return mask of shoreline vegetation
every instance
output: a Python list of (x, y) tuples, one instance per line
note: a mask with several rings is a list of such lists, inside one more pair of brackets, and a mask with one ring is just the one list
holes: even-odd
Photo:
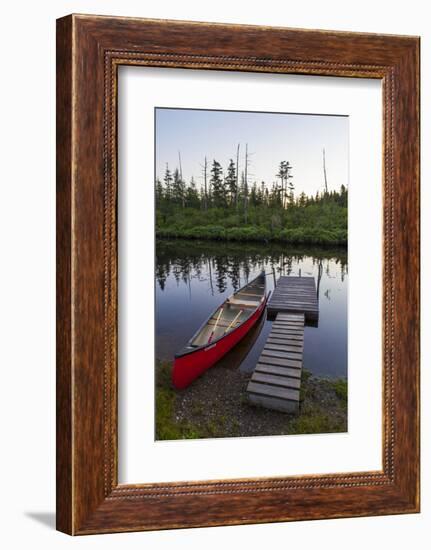
[(196, 439), (224, 437), (247, 437), (257, 435), (284, 435), (322, 433), (341, 433), (347, 431), (347, 380), (343, 378), (325, 378), (315, 376), (303, 369), (301, 389), (301, 402), (299, 415), (293, 415), (253, 406), (246, 400), (245, 389), (252, 373), (245, 373), (240, 370), (217, 365), (207, 371), (185, 391), (176, 391), (171, 384), (171, 362), (156, 361), (156, 440)]
[(175, 238), (242, 242), (246, 241), (273, 242), (296, 244), (347, 246), (347, 219), (348, 189), (342, 184), (339, 190), (328, 191), (326, 184), (324, 192), (309, 196), (303, 192), (296, 196), (291, 173), (292, 167), (288, 161), (281, 161), (275, 180), (270, 186), (265, 181), (249, 183), (249, 176), (243, 172), (239, 176), (237, 166), (232, 159), (225, 172), (215, 159), (210, 166), (205, 158), (203, 184), (199, 189), (193, 178), (187, 183), (178, 167), (172, 173), (167, 165), (163, 179), (156, 178), (156, 237), (161, 238)]

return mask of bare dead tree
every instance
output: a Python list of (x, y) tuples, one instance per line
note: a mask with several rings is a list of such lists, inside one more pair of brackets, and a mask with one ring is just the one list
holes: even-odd
[(325, 152), (325, 148), (323, 148), (323, 167), (324, 179), (325, 189), (325, 193), (328, 193), (327, 178), (326, 169)]
[(204, 164), (202, 165), (204, 182), (204, 206), (205, 212), (208, 208), (208, 196), (207, 179), (208, 165), (207, 161), (207, 157), (205, 157)]
[(179, 162), (179, 171), (181, 184), (182, 194), (181, 192), (182, 204), (183, 209), (185, 206), (185, 183), (183, 179), (182, 168), (181, 158), (181, 154), (179, 150), (178, 152)]
[(178, 151), (179, 163), (179, 167), (180, 177), (182, 181), (183, 179), (182, 170), (181, 155), (180, 151)]
[(248, 166), (249, 162), (248, 157), (248, 144), (246, 144), (245, 157), (244, 179), (244, 216), (245, 222), (247, 225), (248, 213), (248, 179), (247, 181), (248, 175)]
[(236, 195), (235, 199), (236, 209), (238, 212), (238, 206), (239, 186), (239, 155), (240, 145), (239, 143), (237, 147), (236, 166)]

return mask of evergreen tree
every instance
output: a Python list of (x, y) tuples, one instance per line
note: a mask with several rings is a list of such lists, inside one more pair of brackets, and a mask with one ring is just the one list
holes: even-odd
[(287, 164), (287, 181), (286, 179), (288, 190), (288, 195), (289, 203), (290, 205), (294, 205), (294, 190), (295, 188), (292, 181), (293, 176), (290, 174), (291, 166), (288, 161)]
[(348, 206), (347, 199), (347, 188), (342, 184), (340, 189), (339, 198), (339, 202), (340, 206), (346, 207)]
[(281, 206), (281, 195), (280, 190), (277, 184), (277, 182), (273, 182), (272, 185), (270, 196), (270, 206), (274, 207), (279, 206)]
[(158, 177), (156, 180), (155, 190), (156, 204), (158, 208), (160, 208), (162, 204), (163, 198), (163, 186), (161, 181)]
[(215, 207), (223, 207), (227, 206), (225, 188), (222, 176), (222, 170), (221, 166), (219, 162), (213, 159), (213, 163), (211, 169), (211, 176), (210, 181), (212, 202)]
[(251, 188), (250, 195), (250, 202), (253, 206), (257, 206), (258, 204), (258, 193), (257, 186), (256, 182), (254, 182)]
[(279, 166), (279, 170), (276, 176), (280, 179), (281, 183), (281, 188), (280, 186), (279, 192), (280, 204), (284, 206), (285, 196), (285, 181), (287, 174), (287, 162), (285, 161), (281, 161)]
[(227, 170), (227, 175), (225, 180), (226, 190), (228, 194), (228, 203), (231, 205), (236, 204), (238, 190), (237, 187), (237, 181), (236, 168), (235, 164), (231, 158)]
[(298, 199), (298, 206), (301, 207), (305, 207), (307, 204), (307, 197), (305, 193), (303, 192), (302, 191)]
[(288, 161), (281, 161), (279, 166), (279, 170), (276, 176), (281, 179), (280, 199), (281, 205), (285, 208), (288, 198), (291, 205), (294, 201), (294, 194), (293, 196), (294, 187), (292, 181), (291, 183), (292, 176), (290, 172), (292, 168)]
[(174, 203), (182, 205), (184, 208), (185, 204), (185, 187), (184, 183), (181, 178), (179, 171), (177, 167), (174, 172), (172, 187), (172, 198)]
[(258, 204), (263, 205), (265, 204), (265, 192), (266, 190), (264, 181), (262, 181), (261, 184), (258, 194)]
[(186, 192), (186, 203), (187, 207), (195, 208), (199, 208), (200, 204), (200, 200), (196, 185), (193, 176), (190, 181), (190, 184)]
[(164, 177), (165, 193), (164, 193), (167, 200), (170, 201), (172, 197), (172, 182), (173, 180), (172, 175), (169, 169), (168, 164), (166, 164), (165, 176)]

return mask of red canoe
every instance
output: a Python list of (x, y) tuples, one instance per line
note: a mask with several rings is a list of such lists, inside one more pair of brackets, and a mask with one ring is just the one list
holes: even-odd
[(223, 302), (199, 329), (184, 348), (175, 357), (172, 378), (173, 383), (176, 388), (185, 388), (200, 375), (218, 361), (241, 340), (254, 325), (263, 313), (268, 297), (266, 293), (266, 275), (262, 273)]

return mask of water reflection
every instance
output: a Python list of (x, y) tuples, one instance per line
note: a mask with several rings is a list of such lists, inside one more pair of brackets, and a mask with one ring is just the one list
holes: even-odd
[[(347, 376), (347, 281), (348, 277), (347, 254), (346, 249), (331, 249), (312, 247), (291, 247), (272, 244), (186, 241), (165, 239), (156, 242), (156, 356), (164, 360), (172, 360), (174, 355), (186, 342), (214, 309), (230, 294), (245, 284), (263, 270), (267, 273), (268, 290), (274, 289), (274, 283), (280, 275), (298, 275), (315, 277), (318, 293), (320, 311), (318, 328), (305, 327), (304, 367), (317, 374), (333, 376)], [(270, 321), (263, 320), (246, 339), (226, 356), (224, 362), (235, 368), (239, 366), (243, 370), (253, 370), (271, 326)]]

